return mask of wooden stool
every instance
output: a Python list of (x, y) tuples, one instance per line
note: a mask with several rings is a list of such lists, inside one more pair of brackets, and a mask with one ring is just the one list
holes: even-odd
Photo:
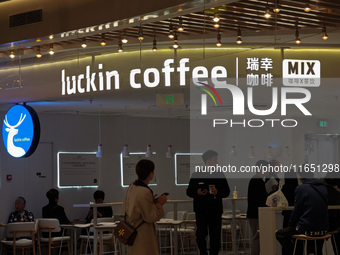
[[(304, 241), (304, 252), (303, 254), (307, 255), (307, 241), (314, 241), (315, 245), (315, 254), (317, 254), (317, 250), (316, 241), (319, 240), (325, 240), (331, 237), (332, 235), (328, 233), (329, 234), (323, 235), (325, 236), (320, 236), (314, 237), (301, 234), (297, 235), (294, 235), (291, 237), (296, 239), (295, 242), (293, 255), (295, 255), (296, 247), (298, 239)], [(328, 255), (327, 246), (325, 246), (326, 248), (326, 254)]]
[(334, 235), (339, 233), (339, 230), (334, 230), (336, 231), (328, 232), (328, 234), (332, 235), (333, 242), (335, 246), (336, 255), (339, 255), (338, 250), (336, 243), (335, 236)]

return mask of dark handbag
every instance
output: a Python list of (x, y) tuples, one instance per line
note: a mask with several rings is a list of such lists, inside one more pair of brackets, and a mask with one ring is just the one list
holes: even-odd
[[(116, 227), (114, 227), (114, 235), (119, 241), (125, 245), (132, 246), (137, 235), (137, 230), (144, 222), (144, 221), (137, 226), (136, 228), (132, 228), (129, 224), (126, 223), (126, 209), (125, 207), (125, 211), (124, 220), (122, 220), (118, 222)], [(125, 206), (126, 207), (126, 201), (127, 195), (130, 189), (130, 187), (127, 192), (124, 204)]]
[(137, 231), (129, 225), (123, 220), (121, 220), (121, 221), (117, 223), (117, 225), (114, 229), (114, 235), (119, 241), (125, 245), (127, 245), (132, 246), (137, 235)]

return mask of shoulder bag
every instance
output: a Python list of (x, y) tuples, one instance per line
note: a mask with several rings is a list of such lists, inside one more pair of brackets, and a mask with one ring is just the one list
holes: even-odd
[(124, 220), (120, 220), (117, 224), (117, 225), (114, 229), (114, 235), (119, 241), (125, 245), (132, 246), (137, 235), (137, 230), (144, 222), (144, 221), (134, 228), (132, 227), (127, 223), (126, 222), (126, 201), (127, 195), (130, 189), (130, 187), (127, 192), (124, 204), (125, 209), (124, 212)]

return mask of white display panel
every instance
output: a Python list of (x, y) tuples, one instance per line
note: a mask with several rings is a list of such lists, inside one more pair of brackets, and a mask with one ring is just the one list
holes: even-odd
[[(123, 157), (122, 153), (120, 154), (121, 174), (121, 186), (123, 187), (127, 187), (137, 179), (136, 170), (135, 172), (135, 167), (138, 161), (142, 159), (145, 159), (145, 152), (130, 152), (129, 155), (131, 156), (127, 157)], [(150, 181), (149, 186), (156, 186), (158, 182), (157, 174), (157, 170), (156, 168), (154, 179)], [(157, 169), (157, 162), (157, 158), (155, 157), (156, 153), (154, 152), (152, 153), (153, 157), (151, 158), (147, 158), (154, 162), (156, 167)]]
[(59, 152), (57, 157), (58, 171), (58, 187), (61, 188), (87, 187), (99, 187), (99, 168), (98, 159), (96, 156), (96, 152)]
[(202, 157), (202, 153), (176, 153), (175, 156), (175, 184), (178, 186), (184, 186), (189, 184), (190, 178), (190, 173), (194, 171), (189, 167), (193, 166), (192, 167), (196, 165), (202, 165), (203, 162)]

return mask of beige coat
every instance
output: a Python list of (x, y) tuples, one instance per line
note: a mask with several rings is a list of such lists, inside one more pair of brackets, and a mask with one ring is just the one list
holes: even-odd
[(164, 210), (162, 204), (155, 204), (152, 193), (149, 189), (145, 187), (132, 185), (129, 189), (127, 195), (126, 200), (122, 208), (122, 213), (124, 216), (124, 209), (126, 209), (126, 213), (127, 215), (126, 219), (127, 223), (136, 228), (140, 223), (144, 221), (144, 222), (137, 230), (138, 233), (133, 245), (134, 246), (127, 246), (127, 251), (129, 255), (158, 255), (159, 253), (158, 241), (155, 227), (154, 223), (161, 219), (164, 215)]

